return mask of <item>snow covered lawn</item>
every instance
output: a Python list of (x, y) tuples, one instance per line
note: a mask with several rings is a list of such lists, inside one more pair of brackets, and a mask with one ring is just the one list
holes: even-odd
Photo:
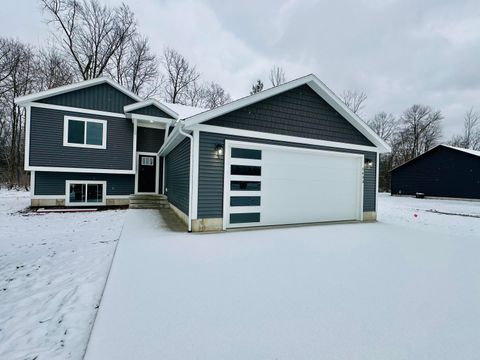
[(81, 359), (83, 355), (114, 251), (124, 222), (126, 211), (106, 211), (91, 213), (22, 214), (17, 212), (29, 206), (29, 193), (23, 192), (0, 190), (0, 359), (38, 359)]
[(468, 215), (479, 215), (480, 202), (421, 200), (380, 195), (378, 223), (329, 225), (197, 235), (169, 232), (152, 210), (129, 211), (85, 359), (210, 359), (474, 359), (480, 354), (480, 260), (480, 219), (475, 217), (438, 214), (429, 210)]

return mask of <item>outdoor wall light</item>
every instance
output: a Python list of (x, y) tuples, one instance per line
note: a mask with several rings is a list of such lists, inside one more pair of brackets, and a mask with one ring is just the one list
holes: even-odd
[(215, 152), (218, 157), (223, 156), (224, 152), (224, 148), (223, 145), (219, 144), (217, 144), (215, 148)]
[(364, 166), (364, 167), (369, 169), (373, 167), (373, 160), (369, 159), (365, 159)]

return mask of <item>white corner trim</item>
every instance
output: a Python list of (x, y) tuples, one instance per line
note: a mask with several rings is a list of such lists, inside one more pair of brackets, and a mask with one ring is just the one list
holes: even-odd
[(194, 125), (204, 122), (227, 113), (266, 99), (284, 92), (306, 84), (338, 112), (359, 131), (377, 147), (377, 152), (391, 152), (390, 147), (374, 132), (368, 126), (368, 125), (355, 114), (319, 79), (315, 75), (311, 74), (283, 84), (237, 100), (216, 108), (185, 119), (185, 126), (188, 130)]
[(27, 105), (26, 108), (26, 115), (25, 134), (25, 138), (24, 163), (24, 169), (25, 169), (29, 166), (30, 148), (30, 137), (31, 117), (31, 106)]
[(81, 89), (86, 88), (104, 83), (106, 83), (133, 99), (139, 102), (144, 100), (142, 98), (125, 88), (116, 82), (108, 78), (104, 77), (100, 77), (98, 78), (86, 80), (71, 84), (58, 87), (44, 91), (39, 92), (15, 98), (15, 103), (20, 106), (24, 106), (26, 103), (46, 98)]
[[(106, 205), (106, 191), (107, 183), (106, 181), (92, 180), (65, 180), (65, 206), (89, 206), (102, 205)], [(102, 202), (98, 202), (90, 203), (86, 202), (78, 203), (77, 202), (71, 203), (70, 200), (70, 194), (69, 189), (71, 184), (102, 184)], [(88, 200), (88, 195), (86, 195), (86, 200)]]
[(88, 173), (111, 174), (131, 174), (131, 175), (135, 174), (135, 170), (127, 170), (107, 169), (83, 168), (61, 167), (37, 166), (29, 166), (24, 170), (29, 171), (52, 172), (65, 172), (84, 173)]
[[(76, 147), (84, 148), (101, 149), (107, 149), (107, 121), (105, 120), (94, 119), (69, 116), (64, 116), (63, 146)], [(68, 141), (68, 135), (69, 121), (71, 120), (84, 122), (84, 144), (70, 143)], [(91, 123), (98, 123), (102, 124), (102, 145), (94, 145), (86, 143), (87, 139), (87, 130), (89, 121)]]
[(136, 164), (137, 158), (137, 136), (138, 124), (137, 120), (133, 119), (133, 137), (132, 156), (132, 169), (136, 174), (137, 170), (137, 166)]
[(193, 157), (192, 155), (193, 161), (193, 175), (192, 179), (193, 185), (192, 192), (193, 190), (192, 197), (192, 219), (194, 220), (198, 219), (198, 198), (199, 176), (199, 131), (196, 129), (193, 133)]
[(55, 110), (68, 112), (72, 112), (84, 114), (96, 115), (101, 116), (116, 117), (126, 119), (125, 114), (119, 113), (109, 112), (75, 107), (66, 106), (41, 103), (30, 102), (24, 106), (29, 106), (38, 108), (42, 108)]
[(35, 173), (36, 172), (32, 171), (30, 173), (30, 196), (32, 199), (35, 195)]
[(378, 210), (378, 204), (379, 186), (379, 178), (380, 156), (378, 152), (376, 155), (376, 165), (375, 163), (376, 169), (376, 189), (375, 208), (376, 213)]
[(304, 144), (322, 146), (352, 150), (375, 152), (379, 152), (379, 149), (375, 147), (330, 141), (313, 139), (309, 138), (284, 135), (254, 131), (229, 128), (210, 125), (199, 124), (191, 127), (194, 130), (220, 134), (238, 136), (286, 142), (298, 144)]
[[(154, 99), (146, 99), (146, 100), (131, 104), (124, 107), (124, 112), (127, 113), (133, 112), (135, 110), (146, 107), (152, 105), (163, 111), (169, 115), (176, 119), (178, 119), (179, 115), (174, 111), (167, 106), (158, 101)], [(138, 116), (141, 114), (134, 114), (136, 115), (131, 115), (134, 116)]]

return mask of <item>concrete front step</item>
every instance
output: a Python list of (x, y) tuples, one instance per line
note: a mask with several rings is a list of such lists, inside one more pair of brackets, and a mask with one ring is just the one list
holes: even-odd
[(131, 195), (129, 199), (129, 207), (135, 209), (158, 209), (169, 208), (168, 198), (164, 195), (158, 194), (137, 194), (135, 195)]
[(166, 204), (157, 205), (149, 204), (131, 204), (130, 203), (129, 208), (134, 209), (168, 209), (170, 205)]
[(159, 199), (167, 199), (167, 197), (166, 195), (158, 194), (137, 194), (133, 195), (130, 195), (130, 199), (137, 200), (141, 200), (146, 199), (144, 200)]
[(168, 204), (168, 200), (164, 199), (131, 199), (129, 200), (130, 204), (139, 204), (143, 203), (148, 204)]

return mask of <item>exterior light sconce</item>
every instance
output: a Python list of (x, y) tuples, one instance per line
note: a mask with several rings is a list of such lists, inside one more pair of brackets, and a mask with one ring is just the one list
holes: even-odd
[(364, 166), (365, 168), (369, 169), (373, 168), (373, 160), (369, 159), (365, 159)]
[(224, 149), (223, 145), (219, 144), (217, 144), (215, 148), (215, 152), (218, 158), (219, 157), (220, 157), (224, 155)]

